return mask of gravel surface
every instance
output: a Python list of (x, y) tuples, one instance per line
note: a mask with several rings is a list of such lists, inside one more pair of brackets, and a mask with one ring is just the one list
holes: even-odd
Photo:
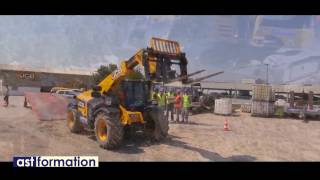
[[(38, 120), (36, 115), (29, 109), (23, 107), (23, 97), (10, 97), (11, 104), (8, 108), (0, 107), (0, 161), (12, 161), (12, 156), (25, 155), (98, 155), (100, 161), (320, 161), (320, 120), (314, 120), (307, 123), (297, 119), (263, 118), (251, 117), (250, 114), (240, 113), (230, 117), (220, 116), (208, 113), (189, 116), (191, 124), (170, 124), (169, 137), (161, 143), (153, 143), (139, 134), (135, 135), (129, 139), (124, 140), (123, 144), (119, 149), (112, 151), (101, 149), (98, 145), (93, 135), (89, 133), (75, 134), (70, 133), (64, 120), (50, 121), (42, 121)], [(224, 122), (227, 117), (231, 131), (223, 131)]]

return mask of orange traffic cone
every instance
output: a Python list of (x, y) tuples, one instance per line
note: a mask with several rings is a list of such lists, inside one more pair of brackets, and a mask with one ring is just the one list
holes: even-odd
[(226, 117), (224, 124), (224, 131), (230, 131), (228, 121)]

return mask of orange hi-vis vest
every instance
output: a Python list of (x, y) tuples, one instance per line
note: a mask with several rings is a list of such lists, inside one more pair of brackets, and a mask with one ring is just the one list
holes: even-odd
[(181, 108), (181, 96), (179, 95), (178, 94), (175, 98), (174, 107), (177, 108)]

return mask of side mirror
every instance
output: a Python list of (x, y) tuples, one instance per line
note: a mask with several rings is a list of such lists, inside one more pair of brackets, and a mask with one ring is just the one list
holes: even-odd
[(101, 86), (95, 85), (97, 86), (93, 86), (92, 90), (93, 88), (93, 91), (101, 91), (102, 90)]

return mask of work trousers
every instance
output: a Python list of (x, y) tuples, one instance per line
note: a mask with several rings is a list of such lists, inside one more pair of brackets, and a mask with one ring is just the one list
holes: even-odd
[(9, 96), (7, 95), (4, 96), (4, 101), (6, 102), (6, 106), (10, 105), (9, 104)]
[(188, 122), (189, 108), (188, 107), (184, 107), (182, 110), (182, 122)]
[(166, 115), (166, 119), (169, 120), (169, 113), (171, 113), (171, 121), (174, 121), (174, 108), (173, 104), (168, 104), (167, 106)]
[(179, 122), (179, 117), (181, 114), (181, 108), (175, 108), (176, 117), (176, 121)]

